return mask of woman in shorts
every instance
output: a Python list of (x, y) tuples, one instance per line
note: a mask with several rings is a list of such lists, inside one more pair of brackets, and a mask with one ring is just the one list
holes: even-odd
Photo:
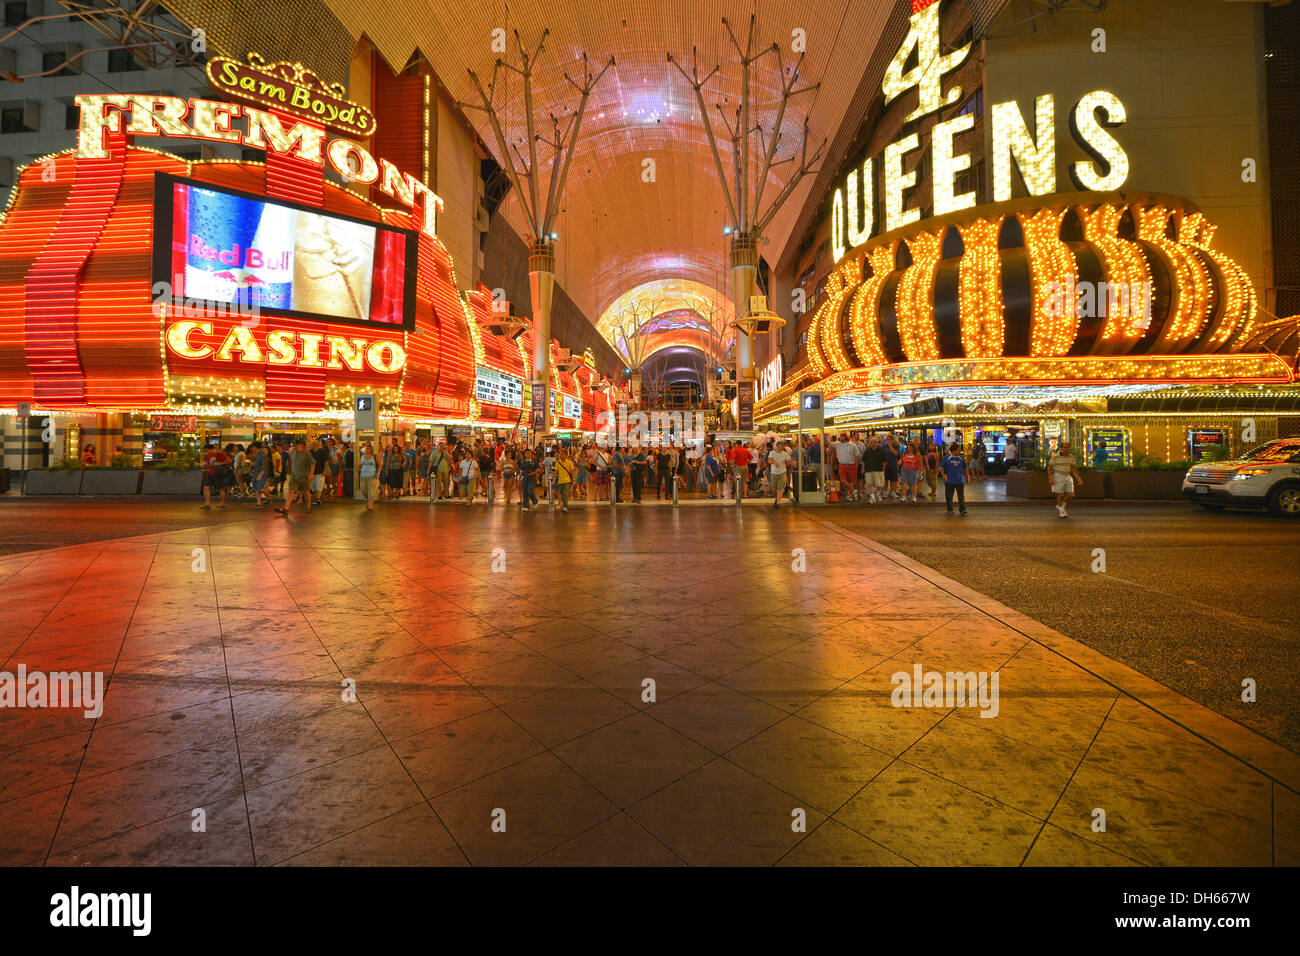
[(915, 503), (919, 500), (921, 477), (923, 463), (917, 439), (912, 439), (901, 455), (899, 463), (901, 492), (907, 502)]

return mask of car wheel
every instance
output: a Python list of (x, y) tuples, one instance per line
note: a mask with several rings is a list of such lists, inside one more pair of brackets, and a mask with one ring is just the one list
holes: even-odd
[(1220, 504), (1199, 502), (1201, 508), (1215, 512), (1224, 511), (1225, 505)]
[(1300, 485), (1287, 484), (1274, 488), (1270, 493), (1267, 500), (1267, 506), (1270, 512), (1275, 515), (1294, 518), (1300, 518)]

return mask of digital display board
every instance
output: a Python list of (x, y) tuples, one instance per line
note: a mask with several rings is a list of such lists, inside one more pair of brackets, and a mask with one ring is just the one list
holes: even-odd
[(154, 282), (169, 283), (174, 298), (281, 315), (410, 329), (414, 328), (417, 240), (414, 232), (281, 201), (159, 173), (155, 179)]
[(476, 369), (475, 390), (477, 401), (519, 408), (522, 406), (523, 384), (522, 379), (479, 365)]
[(553, 415), (577, 420), (581, 420), (582, 410), (582, 405), (580, 400), (563, 393), (552, 391), (552, 411)]

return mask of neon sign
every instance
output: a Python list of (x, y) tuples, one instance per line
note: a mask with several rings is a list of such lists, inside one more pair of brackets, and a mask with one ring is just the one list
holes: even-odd
[(244, 325), (233, 325), (218, 345), (213, 345), (214, 323), (202, 320), (182, 320), (167, 326), (165, 340), (168, 351), (182, 359), (291, 367), (377, 372), (384, 374), (398, 374), (406, 367), (407, 356), (404, 347), (396, 341), (385, 339), (371, 340), (361, 337), (278, 330), (267, 331), (263, 338)]
[[(921, 220), (922, 209), (907, 206), (908, 192), (919, 184), (917, 167), (906, 171), (906, 157), (921, 148), (920, 135), (915, 132), (886, 145), (878, 163), (883, 190), (877, 196), (877, 159), (869, 158), (847, 173), (843, 183), (831, 190), (831, 243), (835, 263), (880, 232), (892, 232)], [(1030, 197), (1057, 192), (1055, 133), (1056, 98), (1046, 93), (1036, 98), (1034, 109), (1034, 133), (1030, 133), (1019, 104), (1013, 100), (993, 104), (989, 115), (995, 203), (1012, 199), (1013, 166), (1018, 169)], [(904, 121), (910, 123), (960, 101), (962, 90), (956, 85), (943, 95), (942, 78), (965, 62), (970, 44), (947, 55), (941, 54), (939, 4), (935, 2), (911, 16), (909, 31), (886, 71), (881, 87), (887, 104), (915, 87), (919, 105)], [(1126, 152), (1108, 131), (1127, 122), (1125, 106), (1112, 92), (1096, 90), (1084, 94), (1071, 109), (1069, 131), (1090, 158), (1073, 163), (1068, 173), (1080, 190), (1113, 191), (1123, 187), (1131, 168)], [(956, 176), (971, 167), (971, 154), (956, 151), (955, 138), (975, 127), (975, 116), (968, 112), (935, 124), (930, 133), (932, 214), (937, 217), (977, 206), (976, 192), (955, 193)], [(884, 217), (876, 217), (878, 199), (883, 206)]]
[(213, 89), (231, 98), (265, 107), (289, 111), (346, 135), (368, 137), (375, 133), (376, 122), (372, 112), (346, 99), (342, 84), (327, 84), (301, 64), (291, 64), (287, 62), (268, 63), (258, 54), (250, 52), (248, 64), (221, 56), (209, 61), (206, 72)]
[[(108, 156), (104, 135), (110, 133), (225, 142), (302, 159), (324, 169), (327, 165), (348, 182), (371, 185), (413, 211), (423, 205), (422, 232), (436, 235), (436, 218), (445, 202), (417, 177), (402, 172), (386, 159), (377, 159), (362, 146), (348, 139), (328, 138), (320, 122), (303, 118), (286, 128), (283, 114), (235, 103), (149, 94), (97, 94), (75, 96), (80, 115), (77, 156), (86, 159), (102, 159)], [(239, 118), (244, 120), (242, 129), (234, 124)]]

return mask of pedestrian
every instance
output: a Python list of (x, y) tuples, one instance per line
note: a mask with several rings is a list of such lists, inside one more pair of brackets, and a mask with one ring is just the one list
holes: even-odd
[(647, 455), (644, 449), (638, 446), (634, 447), (630, 456), (630, 473), (633, 499), (632, 503), (641, 503), (642, 493), (645, 483)]
[(929, 492), (928, 499), (933, 500), (937, 497), (939, 464), (940, 455), (936, 446), (932, 443), (927, 449), (925, 456), (925, 476)]
[(886, 483), (886, 454), (877, 436), (873, 435), (868, 438), (861, 465), (864, 475), (864, 489), (869, 496), (868, 501), (873, 504), (879, 503), (885, 493)]
[(299, 438), (289, 461), (289, 476), (286, 488), (283, 508), (276, 509), (277, 513), (287, 516), (293, 503), (300, 495), (304, 502), (306, 513), (310, 513), (312, 504), (311, 485), (315, 464), (315, 460), (308, 450), (305, 438)]
[(900, 479), (902, 491), (906, 496), (906, 502), (917, 503), (920, 490), (920, 478), (922, 467), (922, 462), (917, 440), (912, 439), (900, 457)]
[(774, 498), (773, 503), (774, 508), (778, 509), (785, 490), (789, 463), (793, 460), (784, 442), (783, 443), (769, 452), (767, 458), (767, 463), (770, 469), (772, 490)]
[(211, 509), (211, 494), (214, 489), (219, 493), (219, 508), (225, 509), (229, 483), (233, 481), (233, 459), (225, 450), (218, 446), (213, 446), (206, 454), (204, 460), (205, 465), (201, 478), (204, 503), (200, 508)]
[(1074, 458), (1070, 453), (1070, 442), (1063, 441), (1056, 452), (1050, 457), (1047, 466), (1051, 481), (1051, 490), (1057, 497), (1056, 509), (1060, 518), (1069, 518), (1067, 507), (1077, 488), (1081, 488), (1083, 483)]
[[(368, 441), (363, 444), (358, 473), (362, 492), (367, 503), (367, 511), (373, 511), (375, 501), (379, 493), (379, 462), (375, 455), (372, 443)], [(355, 441), (354, 444), (354, 458), (355, 456)]]
[(885, 458), (885, 472), (884, 476), (886, 487), (886, 498), (899, 498), (899, 462), (901, 455), (901, 450), (896, 441), (895, 437), (891, 434), (887, 438), (883, 447)]
[(560, 447), (556, 453), (555, 470), (555, 487), (557, 491), (561, 512), (568, 513), (568, 507), (570, 490), (577, 471), (577, 465), (564, 448)]
[(310, 491), (315, 504), (318, 505), (322, 504), (326, 478), (325, 469), (328, 462), (328, 452), (322, 444), (319, 439), (313, 439), (310, 448), (310, 453), (313, 459), (313, 471)]
[(739, 499), (743, 500), (745, 496), (745, 479), (748, 475), (750, 462), (754, 459), (752, 453), (738, 440), (727, 453), (726, 460), (733, 470), (735, 494), (739, 495)]
[(528, 454), (526, 449), (521, 448), (518, 461), (520, 474), (521, 488), (521, 504), (523, 512), (528, 512), (539, 503), (535, 491), (535, 482), (542, 463), (539, 459)]
[(623, 490), (628, 479), (628, 474), (630, 458), (626, 449), (617, 445), (611, 458), (611, 473), (613, 504), (621, 504)]
[(480, 476), (479, 456), (472, 450), (467, 449), (462, 456), (459, 467), (459, 473), (461, 492), (466, 500), (466, 504), (472, 504), (477, 490)]
[(851, 501), (856, 500), (860, 451), (856, 443), (851, 441), (848, 433), (840, 434), (840, 439), (834, 446), (835, 455), (838, 463), (838, 476), (844, 491), (844, 501)]
[(952, 515), (954, 494), (958, 500), (961, 516), (967, 516), (965, 501), (965, 474), (968, 466), (962, 454), (962, 445), (955, 441), (949, 448), (949, 453), (942, 460), (941, 464), (945, 477), (945, 491), (947, 514)]
[(714, 500), (719, 497), (718, 485), (723, 470), (714, 446), (710, 445), (703, 461), (702, 473), (703, 481), (708, 492), (708, 500)]
[(253, 452), (252, 469), (252, 488), (256, 497), (255, 507), (262, 507), (270, 498), (265, 497), (269, 483), (272, 479), (269, 453), (266, 446), (262, 442), (258, 441), (253, 443), (250, 447)]

